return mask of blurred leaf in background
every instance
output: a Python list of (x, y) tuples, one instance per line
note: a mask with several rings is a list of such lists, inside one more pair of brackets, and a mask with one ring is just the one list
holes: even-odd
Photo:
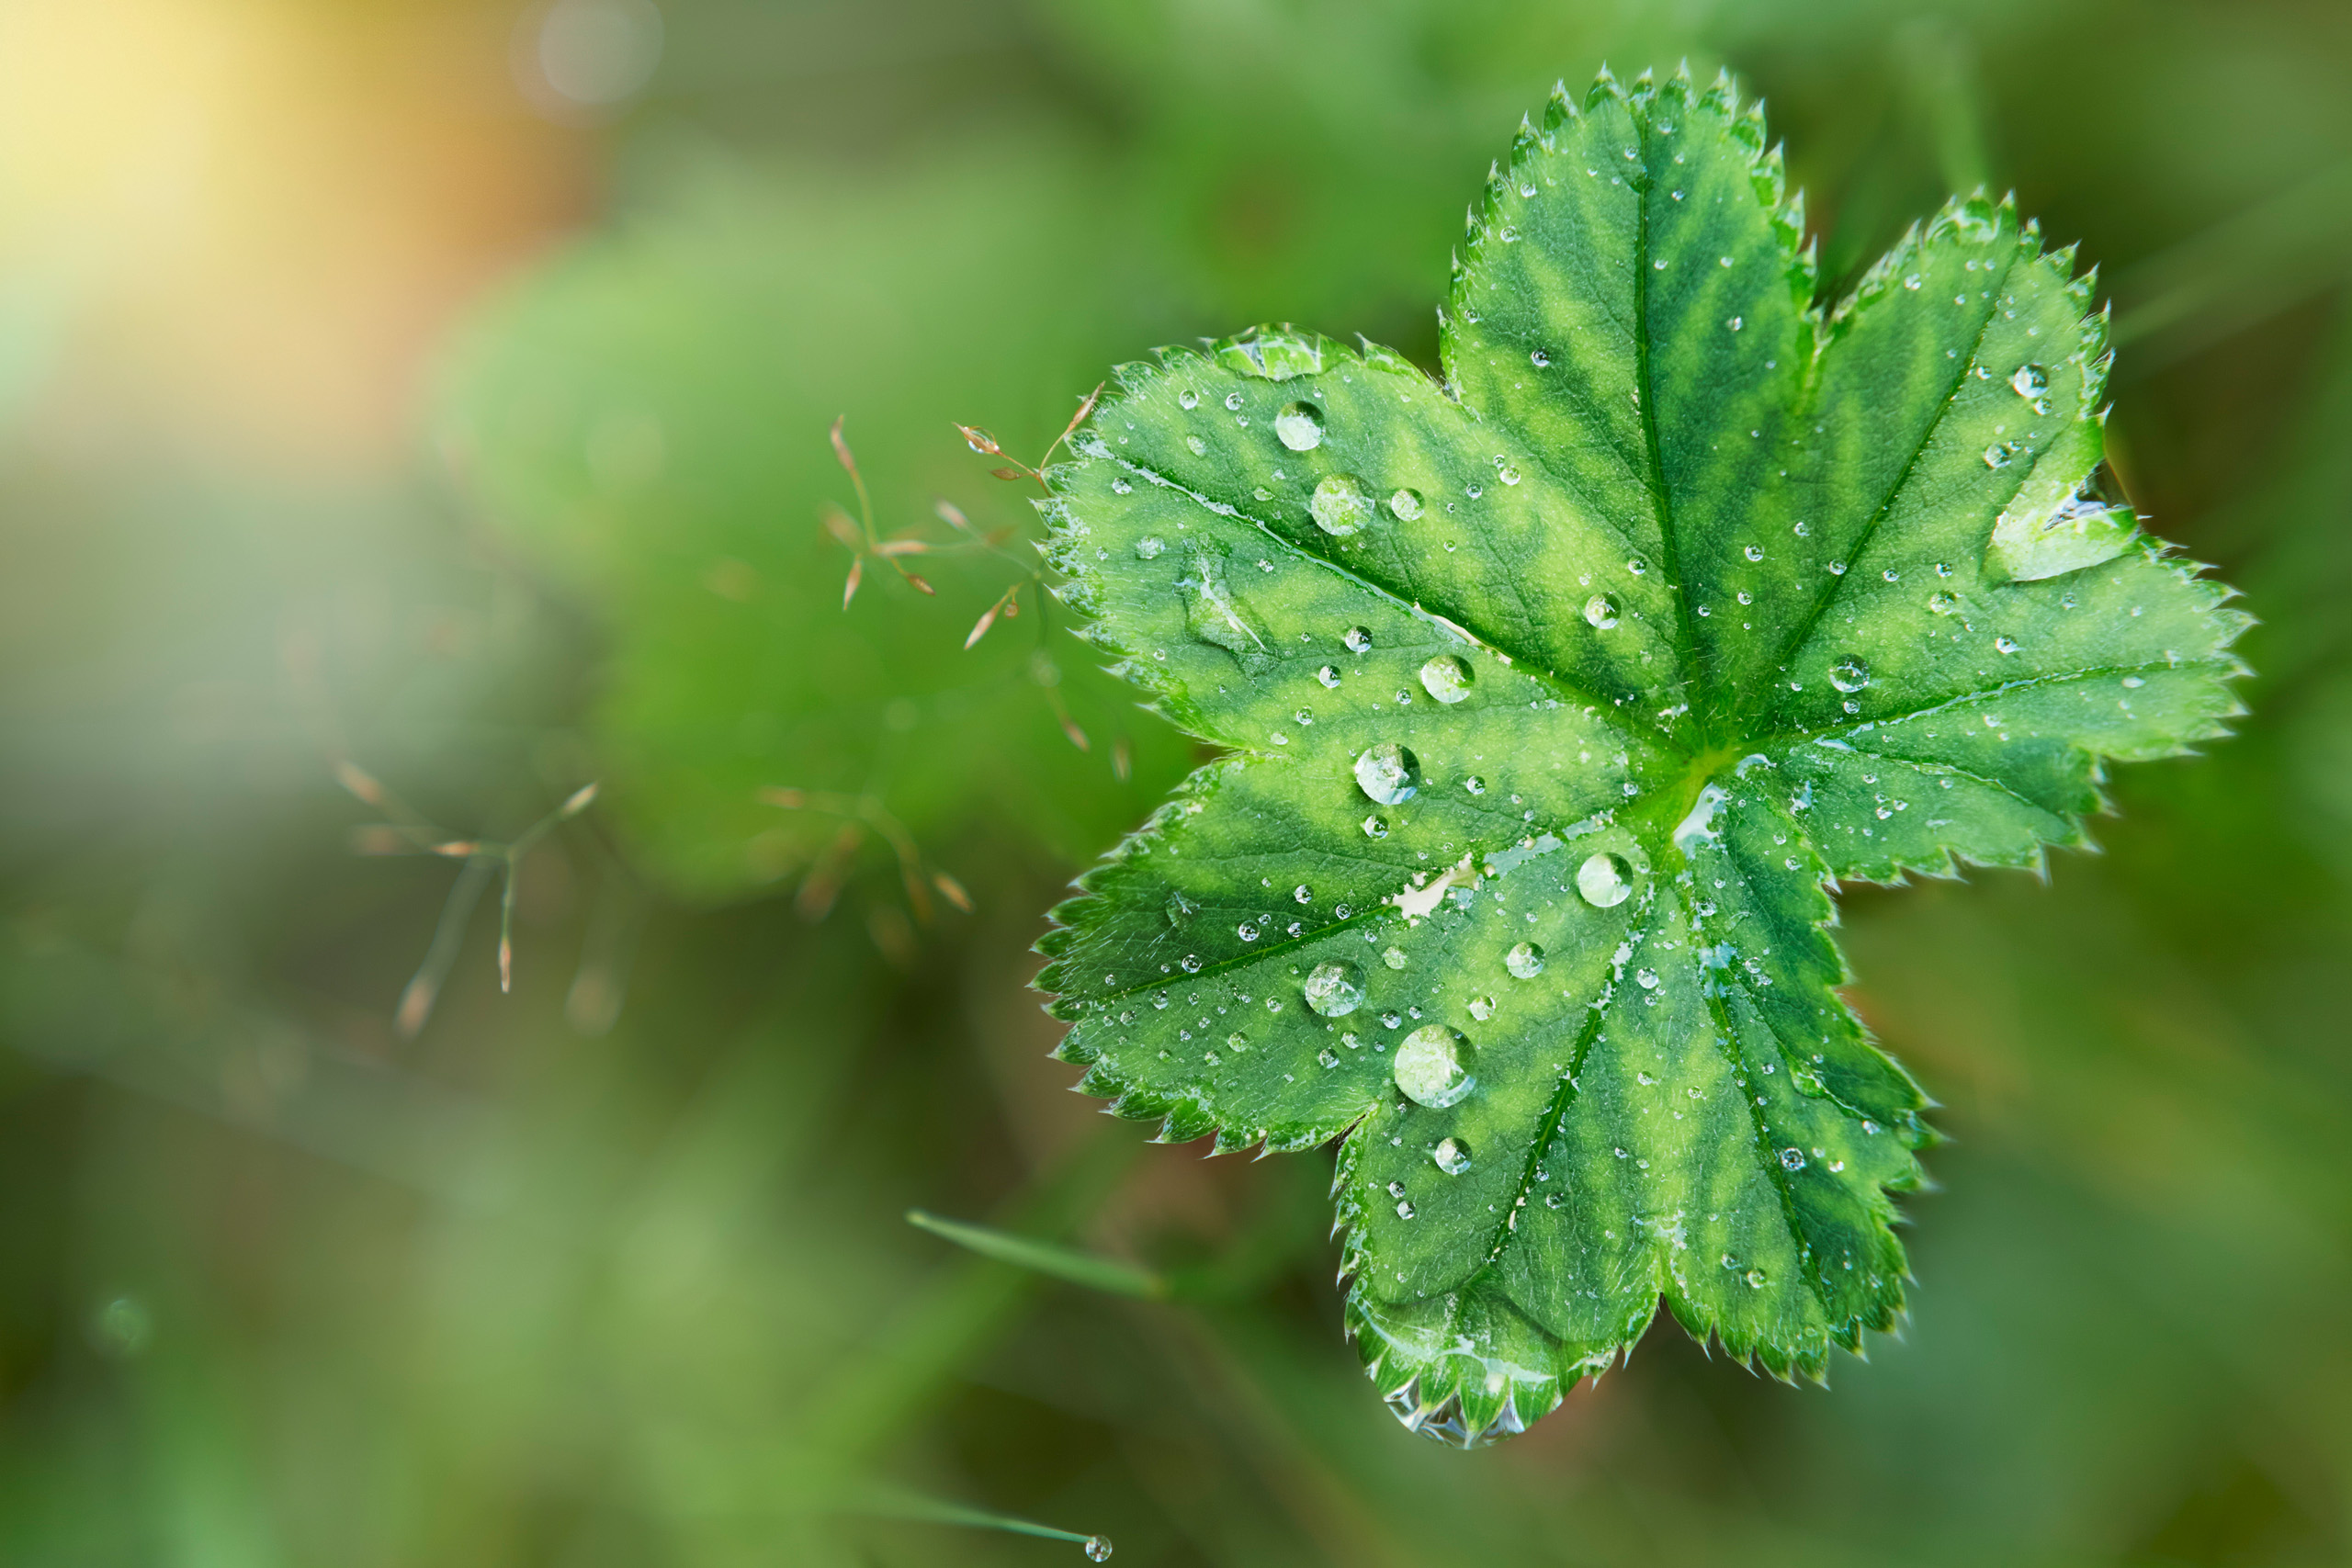
[[(1111, 1535), (1123, 1562), (2326, 1563), (2350, 1546), (2346, 987), (2352, 762), (2343, 237), (2352, 226), (2352, 20), (2327, 6), (1316, 4), (1299, 0), (855, 6), (583, 0), (541, 5), (34, 0), (0, 19), (0, 520), (8, 542), (0, 663), (0, 1557), (35, 1564), (1075, 1562), (1076, 1545), (928, 1523), (906, 1495)], [(1193, 760), (1031, 611), (960, 647), (1015, 570), (989, 557), (947, 558), (927, 599), (874, 569), (848, 613), (823, 508), (855, 503), (825, 431), (843, 414), (883, 530), (1031, 526), (1025, 498), (951, 428), (979, 423), (1031, 461), (1108, 364), (1242, 320), (1363, 330), (1428, 363), (1454, 201), (1552, 80), (1688, 56), (1766, 94), (1833, 275), (1851, 271), (1956, 185), (1986, 178), (2101, 265), (2121, 341), (2109, 444), (2139, 509), (2248, 592), (2253, 719), (2211, 758), (2123, 774), (2103, 856), (1845, 903), (1859, 1007), (1941, 1100), (1940, 1194), (1917, 1204), (1912, 1328), (1825, 1394), (1755, 1382), (1664, 1336), (1502, 1453), (1448, 1454), (1397, 1429), (1340, 1348), (1314, 1162), (1209, 1163), (1086, 1116), (1024, 985), (1039, 910)], [(478, 919), (422, 1035), (392, 1024), (458, 867), (442, 857), (352, 858), (347, 835), (379, 818), (334, 783), (347, 756), (455, 834), (507, 840), (593, 778), (607, 791), (524, 863), (511, 998)], [(910, 1205), (1233, 1283), (1186, 1303), (1093, 1296), (957, 1254), (899, 1219)], [(825, 920), (790, 899), (841, 824), (760, 799), (782, 786), (875, 798), (973, 898), (917, 928), (888, 843), (865, 834)], [(1042, 649), (1091, 749), (1074, 748), (1035, 678)]]

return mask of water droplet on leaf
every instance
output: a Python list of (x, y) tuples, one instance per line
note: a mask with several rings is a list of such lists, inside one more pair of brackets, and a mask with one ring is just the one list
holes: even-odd
[(1579, 896), (1595, 908), (1609, 908), (1624, 901), (1632, 893), (1633, 869), (1623, 856), (1602, 851), (1589, 856), (1578, 869), (1576, 881)]
[(1365, 997), (1361, 969), (1351, 963), (1338, 961), (1320, 964), (1309, 975), (1302, 988), (1307, 1006), (1319, 1016), (1329, 1018), (1345, 1016), (1361, 1006)]
[(1397, 805), (1412, 798), (1418, 792), (1422, 777), (1419, 761), (1410, 750), (1393, 742), (1382, 742), (1365, 750), (1355, 761), (1352, 771), (1363, 792), (1378, 804)]
[(1347, 537), (1359, 532), (1373, 520), (1375, 503), (1362, 481), (1350, 474), (1331, 475), (1319, 481), (1310, 497), (1307, 508), (1314, 521), (1323, 531), (1337, 537)]
[(1417, 1104), (1441, 1110), (1459, 1102), (1472, 1092), (1476, 1084), (1471, 1069), (1472, 1046), (1461, 1033), (1444, 1026), (1431, 1024), (1412, 1031), (1398, 1045), (1393, 1064), (1393, 1076), (1397, 1088)]
[(1312, 404), (1301, 401), (1288, 404), (1274, 417), (1273, 429), (1283, 446), (1294, 451), (1306, 451), (1317, 447), (1323, 440), (1324, 423), (1322, 412)]
[(1458, 704), (1469, 695), (1476, 678), (1469, 667), (1460, 659), (1448, 655), (1438, 655), (1430, 659), (1422, 665), (1419, 674), (1421, 683), (1430, 695), (1442, 704)]

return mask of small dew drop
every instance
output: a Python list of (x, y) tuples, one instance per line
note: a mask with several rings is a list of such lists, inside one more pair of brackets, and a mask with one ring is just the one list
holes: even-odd
[(1533, 979), (1543, 973), (1545, 965), (1544, 949), (1534, 942), (1521, 942), (1510, 949), (1505, 959), (1506, 967), (1512, 976), (1521, 979)]

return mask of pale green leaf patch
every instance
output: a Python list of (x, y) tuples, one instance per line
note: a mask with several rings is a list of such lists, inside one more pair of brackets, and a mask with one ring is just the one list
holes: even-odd
[(2104, 760), (2161, 757), (2222, 732), (2243, 614), (2140, 529), (2099, 468), (2107, 349), (2089, 285), (2004, 202), (1956, 200), (1826, 308), (1760, 116), (1729, 84), (1603, 79), (1578, 104), (1559, 92), (1483, 193), (1444, 311), (1442, 383), (1386, 351), (1273, 328), (1126, 368), (1054, 481), (1052, 558), (1095, 640), (1178, 724), (1227, 750), (1083, 881), (1042, 946), (1083, 1088), (1176, 1139), (1294, 1151), (1341, 1137), (1336, 1191), (1353, 1336), (1381, 1392), (1414, 1427), (1464, 1442), (1519, 1429), (1631, 1347), (1663, 1303), (1690, 1331), (1780, 1375), (1810, 1374), (1902, 1312), (1906, 1268), (1890, 1195), (1918, 1185), (1924, 1095), (1842, 1002), (1832, 888), (1977, 864), (2038, 867), (2049, 844), (2082, 844)]

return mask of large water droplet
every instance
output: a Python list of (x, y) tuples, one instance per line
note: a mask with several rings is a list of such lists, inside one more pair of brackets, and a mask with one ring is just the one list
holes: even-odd
[(1467, 1006), (1475, 1020), (1482, 1022), (1491, 1021), (1498, 1010), (1496, 999), (1491, 996), (1479, 996), (1472, 998)]
[(1608, 908), (1623, 902), (1632, 893), (1634, 870), (1622, 855), (1600, 851), (1589, 856), (1579, 867), (1576, 878), (1578, 895), (1595, 908)]
[(1513, 976), (1522, 979), (1532, 979), (1541, 975), (1546, 965), (1543, 947), (1533, 942), (1521, 942), (1511, 948), (1506, 957), (1506, 967)]
[(1804, 1169), (1807, 1162), (1806, 1157), (1800, 1149), (1793, 1147), (1785, 1147), (1779, 1152), (1780, 1162), (1785, 1170), (1794, 1172)]
[(1387, 503), (1392, 513), (1400, 520), (1408, 522), (1416, 520), (1422, 515), (1425, 509), (1424, 500), (1419, 491), (1408, 488), (1400, 488), (1392, 494)]
[(2030, 401), (2041, 398), (2049, 389), (2048, 373), (2039, 365), (2029, 363), (2019, 367), (2009, 379), (2009, 384), (2018, 395)]
[(1422, 775), (1419, 761), (1410, 750), (1393, 742), (1383, 742), (1369, 748), (1358, 756), (1352, 767), (1361, 789), (1377, 804), (1396, 805), (1410, 799), (1418, 793)]
[(1621, 605), (1616, 597), (1607, 593), (1596, 593), (1589, 597), (1584, 605), (1583, 614), (1589, 624), (1597, 629), (1605, 630), (1615, 628), (1620, 623)]
[[(2023, 497), (1996, 520), (1986, 551), (1986, 564), (1999, 577), (2017, 581), (2042, 580), (2103, 562), (2126, 551), (2137, 535), (2137, 517), (2103, 462), (2081, 486), (2052, 502), (2045, 495), (2030, 503)], [(2028, 494), (2037, 488), (2029, 482)]]
[(1442, 704), (1459, 704), (1469, 695), (1476, 678), (1469, 666), (1457, 657), (1438, 654), (1424, 662), (1419, 672), (1420, 682), (1431, 696)]
[(1472, 1159), (1470, 1145), (1464, 1141), (1452, 1136), (1440, 1141), (1433, 1152), (1433, 1160), (1440, 1169), (1450, 1176), (1459, 1176), (1471, 1168)]
[(1091, 1562), (1098, 1563), (1106, 1562), (1113, 1556), (1114, 1545), (1108, 1537), (1098, 1534), (1089, 1537), (1083, 1545), (1084, 1553)]
[(1367, 628), (1357, 626), (1348, 628), (1342, 637), (1343, 643), (1351, 652), (1361, 655), (1369, 651), (1373, 645), (1373, 639)]
[(1318, 446), (1323, 440), (1324, 423), (1321, 411), (1312, 404), (1301, 401), (1288, 404), (1274, 417), (1273, 429), (1283, 446), (1294, 451), (1306, 451)]
[(1403, 970), (1408, 962), (1408, 956), (1399, 946), (1391, 945), (1384, 951), (1382, 956), (1384, 964), (1392, 970)]
[(1318, 483), (1309, 498), (1308, 512), (1319, 528), (1335, 537), (1347, 537), (1359, 532), (1374, 519), (1375, 502), (1361, 480), (1351, 475), (1342, 474), (1327, 477)]
[(1176, 584), (1183, 601), (1188, 629), (1197, 640), (1231, 651), (1248, 668), (1255, 668), (1266, 661), (1266, 643), (1251, 623), (1226, 581), (1221, 554), (1195, 544), (1188, 547), (1187, 573)]
[(1317, 681), (1327, 688), (1336, 689), (1340, 683), (1341, 677), (1334, 666), (1327, 664), (1320, 667), (1316, 673)]
[(1351, 962), (1339, 961), (1319, 964), (1308, 976), (1302, 987), (1306, 1005), (1318, 1015), (1329, 1018), (1343, 1016), (1355, 1010), (1363, 1002), (1365, 995), (1361, 969)]
[(1397, 1046), (1393, 1064), (1393, 1077), (1398, 1089), (1409, 1099), (1425, 1107), (1442, 1109), (1457, 1103), (1473, 1092), (1476, 1083), (1471, 1069), (1472, 1046), (1461, 1033), (1442, 1025), (1426, 1025), (1408, 1033)]
[(1199, 401), (1197, 392), (1187, 389), (1179, 391), (1178, 398), (1180, 407), (1188, 412), (1196, 408)]
[(1134, 547), (1136, 555), (1141, 559), (1149, 560), (1158, 558), (1167, 548), (1165, 540), (1156, 536), (1147, 536), (1137, 540)]
[(1363, 832), (1369, 839), (1377, 840), (1385, 839), (1388, 835), (1389, 828), (1385, 820), (1376, 815), (1367, 816), (1362, 824)]
[(1862, 689), (1871, 683), (1871, 676), (1867, 666), (1858, 659), (1849, 659), (1829, 668), (1828, 676), (1832, 685), (1840, 692), (1849, 694)]

